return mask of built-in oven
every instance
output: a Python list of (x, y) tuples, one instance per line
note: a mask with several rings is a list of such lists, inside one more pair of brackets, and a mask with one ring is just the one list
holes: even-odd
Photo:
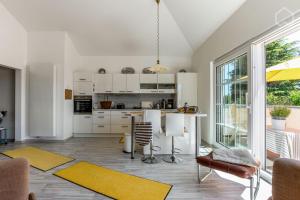
[(92, 113), (92, 96), (74, 96), (74, 113)]

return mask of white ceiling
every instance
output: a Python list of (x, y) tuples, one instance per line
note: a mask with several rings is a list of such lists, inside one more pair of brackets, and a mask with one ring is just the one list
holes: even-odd
[[(86, 56), (148, 56), (155, 55), (156, 51), (156, 5), (154, 0), (49, 0), (0, 0), (3, 4), (24, 26), (29, 31), (67, 31), (80, 54)], [(245, 0), (162, 0), (161, 7), (161, 54), (164, 56), (187, 56), (192, 55), (193, 51), (197, 48), (227, 19), (238, 9)]]

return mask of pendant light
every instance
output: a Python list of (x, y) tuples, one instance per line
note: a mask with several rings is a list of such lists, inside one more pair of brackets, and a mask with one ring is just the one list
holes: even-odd
[(168, 68), (160, 64), (160, 6), (159, 8), (160, 4), (160, 0), (155, 0), (157, 4), (157, 60), (155, 65), (151, 67), (148, 68), (148, 70), (155, 73), (160, 73), (165, 72), (169, 69)]

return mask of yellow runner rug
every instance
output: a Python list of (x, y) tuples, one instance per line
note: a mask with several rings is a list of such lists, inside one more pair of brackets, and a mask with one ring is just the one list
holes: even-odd
[(86, 162), (80, 162), (71, 166), (56, 172), (53, 174), (78, 185), (109, 197), (120, 200), (162, 200), (166, 198), (168, 194), (172, 187), (171, 185), (162, 183), (139, 177), (123, 173), (99, 166)]
[(41, 170), (43, 171), (47, 171), (54, 168), (62, 165), (72, 161), (75, 159), (58, 154), (47, 151), (37, 148), (29, 146), (25, 147), (24, 147), (13, 150), (11, 150), (3, 152), (3, 154), (9, 157), (14, 158), (26, 158), (29, 162), (31, 166)]

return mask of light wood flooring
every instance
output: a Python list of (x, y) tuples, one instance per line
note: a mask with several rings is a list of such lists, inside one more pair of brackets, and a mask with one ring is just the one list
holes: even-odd
[[(173, 200), (182, 199), (193, 200), (191, 199), (204, 200), (233, 200), (244, 199), (242, 196), (247, 188), (242, 184), (221, 177), (216, 172), (203, 183), (199, 185), (197, 179), (196, 163), (193, 155), (180, 156), (184, 159), (183, 163), (173, 165), (162, 161), (158, 164), (150, 165), (142, 163), (138, 154), (135, 160), (130, 160), (130, 155), (122, 152), (122, 144), (119, 144), (119, 138), (73, 138), (63, 142), (37, 142), (15, 143), (10, 143), (6, 146), (0, 145), (0, 152), (9, 149), (13, 149), (22, 146), (34, 146), (75, 158), (77, 160), (47, 172), (43, 172), (34, 168), (30, 169), (30, 190), (36, 194), (38, 200), (92, 200), (109, 199), (109, 198), (83, 188), (54, 176), (51, 174), (58, 169), (64, 168), (80, 160), (87, 161), (116, 170), (166, 183), (172, 184), (173, 187), (167, 199)], [(10, 159), (2, 155), (0, 155), (0, 159)], [(208, 169), (203, 169), (204, 174)]]

